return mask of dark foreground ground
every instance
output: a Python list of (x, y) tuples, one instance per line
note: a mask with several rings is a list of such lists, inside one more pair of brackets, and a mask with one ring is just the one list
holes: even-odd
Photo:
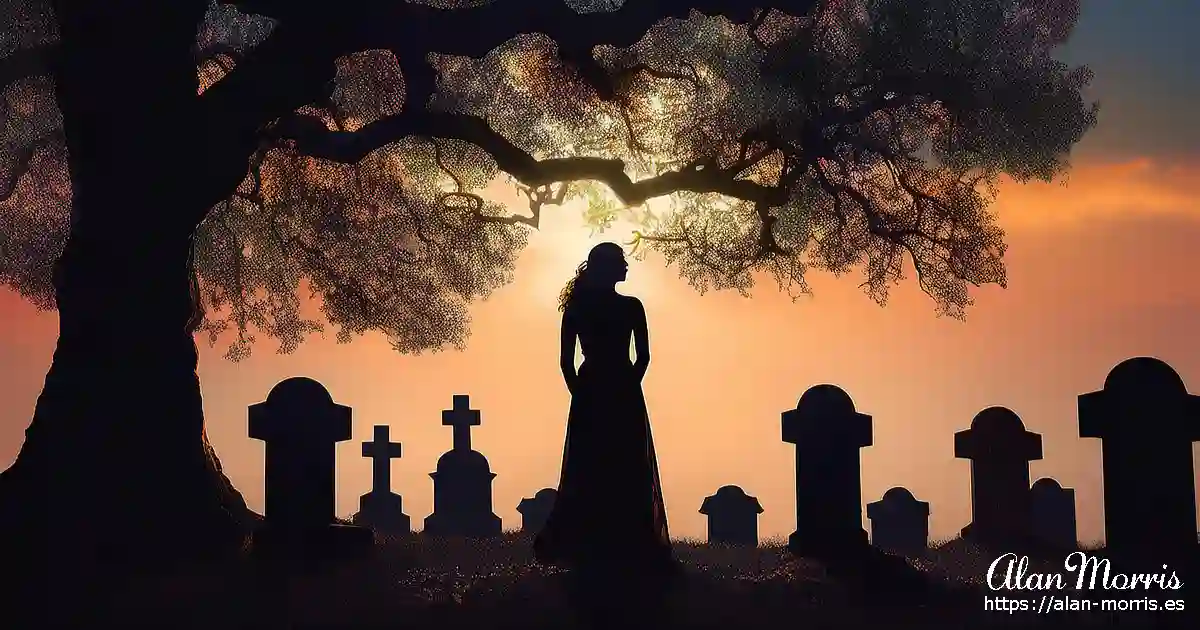
[[(112, 585), (82, 612), (67, 601), (22, 602), (36, 613), (32, 622), (0, 610), (0, 628), (35, 627), (190, 628), (214, 630), (241, 628), (409, 628), (414, 629), (587, 628), (595, 613), (582, 615), (571, 597), (571, 574), (531, 562), (528, 538), (516, 533), (493, 541), (439, 540), (416, 536), (378, 541), (375, 556), (304, 574), (280, 575), (248, 560), (212, 567), (201, 573), (161, 576)], [(957, 539), (933, 547), (924, 557), (907, 559), (931, 584), (923, 593), (898, 593), (879, 586), (853, 586), (815, 562), (792, 557), (779, 541), (752, 550), (679, 542), (675, 551), (686, 568), (684, 584), (667, 598), (660, 618), (628, 610), (608, 627), (740, 629), (1062, 627), (1197, 627), (1195, 616), (1184, 612), (1071, 613), (1001, 612), (985, 609), (985, 596), (1022, 596), (987, 590), (983, 582), (994, 555)], [(1093, 599), (1154, 597), (1160, 601), (1181, 595), (1162, 591), (1145, 593), (1045, 591), (1023, 594), (1028, 599), (1039, 600), (1043, 594)], [(637, 594), (609, 584), (597, 599), (611, 607), (631, 601)], [(1033, 563), (1029, 571), (1061, 571), (1062, 558)], [(642, 610), (640, 602), (624, 607)]]

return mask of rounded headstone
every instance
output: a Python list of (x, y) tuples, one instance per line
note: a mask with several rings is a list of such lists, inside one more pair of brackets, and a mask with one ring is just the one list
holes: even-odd
[(1104, 390), (1134, 391), (1151, 396), (1158, 394), (1168, 394), (1175, 395), (1187, 392), (1186, 386), (1180, 376), (1171, 366), (1159, 359), (1151, 357), (1135, 357), (1121, 362), (1111, 370), (1105, 380)]
[(881, 501), (898, 504), (903, 503), (914, 503), (917, 501), (914, 495), (907, 488), (901, 487), (893, 487), (885, 492), (881, 498)]
[(453, 449), (446, 452), (438, 459), (436, 468), (438, 472), (453, 470), (455, 474), (490, 474), (490, 466), (485, 456), (477, 451)]
[(745, 497), (747, 496), (743, 489), (735, 485), (727, 485), (721, 487), (716, 491), (715, 496), (720, 497), (728, 497), (732, 498), (739, 497)]
[(306, 377), (293, 377), (280, 382), (273, 387), (268, 394), (266, 401), (272, 404), (283, 403), (303, 407), (313, 407), (328, 406), (333, 404), (332, 396), (326, 388), (316, 380)]
[(1011, 434), (1024, 432), (1026, 428), (1018, 415), (1010, 409), (998, 406), (985, 409), (977, 414), (971, 422), (970, 428), (976, 432), (991, 434)]
[(741, 488), (735, 485), (727, 485), (721, 487), (711, 496), (705, 498), (700, 510), (702, 514), (710, 514), (710, 510), (714, 509), (722, 511), (731, 509), (740, 512), (752, 509), (757, 513), (763, 513), (761, 505), (756, 498), (749, 495)]
[(807, 413), (832, 416), (852, 414), (856, 412), (854, 404), (849, 394), (839, 387), (831, 384), (822, 384), (811, 387), (801, 396), (796, 405), (796, 409)]
[(557, 490), (553, 488), (544, 488), (535, 493), (533, 499), (540, 501), (545, 501), (555, 499), (557, 496)]
[(1046, 477), (1038, 480), (1031, 486), (1031, 490), (1039, 492), (1056, 491), (1060, 491), (1063, 489), (1060, 483), (1056, 480), (1052, 478)]

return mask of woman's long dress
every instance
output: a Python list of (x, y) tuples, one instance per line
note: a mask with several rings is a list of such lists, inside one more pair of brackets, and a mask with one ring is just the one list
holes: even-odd
[(608, 567), (641, 571), (661, 569), (671, 571), (673, 563), (657, 463), (643, 391), (628, 356), (628, 341), (624, 342), (624, 356), (614, 352), (584, 358), (571, 400), (558, 494), (555, 505), (535, 543), (535, 555), (541, 562), (578, 567)]

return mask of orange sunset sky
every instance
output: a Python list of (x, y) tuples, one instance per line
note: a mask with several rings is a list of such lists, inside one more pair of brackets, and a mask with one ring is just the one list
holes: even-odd
[[(1099, 441), (1077, 438), (1076, 395), (1100, 388), (1109, 368), (1129, 356), (1154, 355), (1173, 365), (1193, 392), (1200, 392), (1200, 281), (1200, 136), (1193, 112), (1200, 95), (1200, 74), (1184, 60), (1200, 58), (1200, 44), (1186, 28), (1200, 19), (1200, 2), (1084, 0), (1084, 15), (1063, 58), (1090, 65), (1097, 74), (1090, 94), (1102, 102), (1100, 125), (1077, 148), (1067, 183), (1004, 185), (996, 208), (1007, 234), (1010, 287), (981, 288), (965, 322), (935, 317), (933, 303), (911, 282), (898, 287), (886, 309), (876, 306), (859, 288), (856, 277), (813, 276), (814, 296), (794, 303), (765, 281), (749, 300), (734, 293), (697, 294), (657, 257), (634, 263), (622, 290), (642, 298), (649, 317), (653, 360), (645, 384), (673, 536), (703, 537), (706, 529), (699, 503), (721, 485), (738, 484), (761, 500), (760, 536), (786, 535), (794, 529), (794, 447), (780, 440), (780, 416), (811, 385), (831, 382), (848, 390), (860, 411), (874, 415), (874, 446), (862, 450), (864, 503), (877, 500), (887, 488), (903, 484), (931, 505), (931, 536), (948, 537), (969, 521), (969, 462), (953, 458), (953, 434), (987, 406), (1006, 405), (1043, 437), (1044, 460), (1032, 463), (1032, 477), (1051, 476), (1076, 490), (1080, 540), (1103, 538)], [(247, 438), (247, 410), (281, 379), (302, 374), (325, 382), (337, 401), (354, 407), (354, 440), (338, 446), (338, 510), (348, 516), (370, 484), (370, 462), (358, 455), (374, 424), (389, 424), (405, 455), (393, 465), (393, 483), (417, 529), (432, 507), (431, 472), (439, 455), (451, 446), (451, 430), (439, 422), (454, 393), (466, 393), (483, 415), (472, 442), (493, 464), (495, 510), (508, 529), (520, 526), (517, 503), (540, 488), (556, 485), (568, 400), (557, 366), (557, 291), (595, 241), (628, 239), (628, 230), (592, 237), (571, 207), (551, 212), (518, 263), (516, 281), (473, 307), (473, 334), (466, 350), (414, 356), (397, 355), (380, 336), (338, 346), (331, 338), (313, 338), (292, 355), (278, 355), (269, 341), (241, 364), (223, 360), (224, 347), (202, 344), (200, 365), (209, 435), (233, 481), (257, 511), (263, 507), (263, 443)], [(19, 449), (54, 347), (57, 320), (0, 288), (0, 465), (7, 465)]]

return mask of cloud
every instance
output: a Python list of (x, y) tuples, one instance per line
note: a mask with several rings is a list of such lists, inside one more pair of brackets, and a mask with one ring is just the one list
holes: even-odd
[(1098, 220), (1131, 218), (1137, 216), (1182, 215), (1200, 220), (1200, 163), (1178, 163), (1160, 158), (1138, 157), (1130, 160), (1115, 162), (1090, 161), (1076, 165), (1061, 182), (1021, 184), (1008, 180), (1001, 183), (998, 198), (993, 207), (1005, 229), (1064, 227)]

